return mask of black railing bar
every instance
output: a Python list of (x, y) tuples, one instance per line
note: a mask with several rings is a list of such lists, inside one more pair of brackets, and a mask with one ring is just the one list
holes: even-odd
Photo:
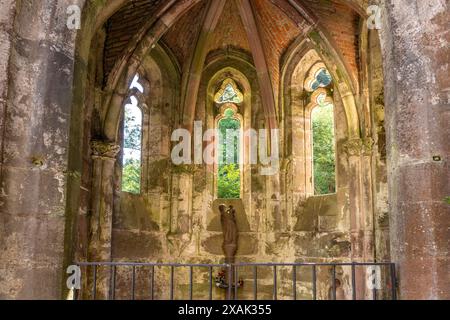
[(257, 284), (258, 277), (258, 273), (257, 266), (253, 266), (254, 285), (252, 286), (254, 286), (253, 291), (254, 289), (254, 299), (255, 301), (258, 300), (258, 282)]
[(395, 264), (391, 264), (391, 271), (390, 269), (391, 277), (391, 286), (392, 294), (391, 292), (392, 298), (392, 300), (397, 300), (397, 286), (396, 269)]
[(116, 278), (116, 266), (112, 266), (111, 269), (111, 286), (110, 290), (111, 290), (110, 298), (111, 300), (115, 300)]
[(97, 282), (97, 265), (94, 265), (93, 282), (93, 300), (96, 300)]
[(189, 274), (190, 288), (189, 286), (190, 294), (189, 292), (190, 296), (190, 299), (192, 302), (193, 298), (193, 266), (189, 267)]
[(352, 275), (351, 274), (352, 280), (352, 299), (355, 300), (356, 300), (357, 296), (356, 287), (356, 266), (354, 265), (352, 265), (352, 271), (351, 269)]
[(174, 268), (175, 268), (172, 264), (170, 272), (170, 300), (173, 301), (174, 299)]
[[(85, 288), (85, 285), (89, 279), (84, 279), (82, 274), (88, 274), (88, 268), (86, 267), (84, 267), (84, 273), (83, 273), (83, 269), (81, 265), (80, 267), (81, 273), (81, 287), (78, 293), (78, 299), (76, 300), (83, 300)], [(75, 291), (74, 293), (76, 297), (77, 292)]]
[(136, 277), (136, 266), (133, 266), (132, 269), (132, 300), (135, 300), (135, 293)]
[(329, 262), (331, 263), (237, 263), (233, 265), (240, 267), (250, 266), (269, 267), (277, 266), (278, 267), (284, 267), (282, 266), (290, 267), (294, 266), (298, 267), (325, 266), (353, 266), (351, 265), (360, 266), (389, 266), (393, 264), (391, 263), (335, 263)]
[(182, 267), (202, 267), (207, 268), (211, 266), (214, 267), (227, 267), (229, 264), (195, 264), (161, 263), (136, 263), (114, 262), (81, 262), (79, 263), (75, 263), (75, 265), (80, 266), (116, 266), (133, 267), (131, 266), (140, 267)]
[(228, 280), (228, 284), (227, 293), (228, 297), (227, 300), (231, 300), (232, 294), (232, 271), (233, 273), (232, 265), (230, 264), (227, 265)]
[(313, 275), (312, 273), (313, 280), (312, 278), (313, 284), (313, 300), (317, 300), (317, 266), (315, 265), (313, 265), (312, 270)]
[(332, 299), (335, 300), (336, 300), (337, 296), (336, 278), (336, 266), (333, 266), (332, 269)]
[[(135, 263), (113, 262), (82, 262), (78, 263), (74, 265), (83, 266), (125, 266), (148, 267), (152, 266), (159, 267), (202, 267), (207, 268), (211, 266), (216, 267), (227, 267), (229, 264), (193, 264), (171, 263)], [(331, 263), (238, 263), (231, 265), (239, 267), (258, 266), (264, 267), (283, 266), (295, 266), (299, 267), (322, 266), (353, 266), (351, 265), (360, 266), (390, 266), (396, 264), (380, 262), (376, 263), (362, 263), (358, 262), (352, 263), (344, 263), (338, 262), (334, 263), (330, 262)]]
[(213, 268), (211, 265), (209, 268), (209, 300), (213, 301), (212, 300), (213, 296)]
[(154, 293), (155, 277), (155, 266), (151, 266), (151, 299), (153, 302), (154, 298)]
[(294, 265), (292, 268), (292, 273), (293, 291), (293, 299), (294, 301), (297, 300), (297, 266)]
[(234, 300), (238, 300), (238, 267), (236, 267), (234, 268), (235, 272), (234, 274), (235, 282), (234, 280), (235, 285), (234, 292), (235, 290), (234, 295)]
[(274, 282), (274, 290), (273, 295), (275, 302), (277, 299), (277, 292), (278, 288), (277, 281), (277, 265), (275, 265), (273, 266)]

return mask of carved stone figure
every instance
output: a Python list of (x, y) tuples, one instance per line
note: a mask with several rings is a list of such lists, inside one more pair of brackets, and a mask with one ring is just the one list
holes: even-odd
[(238, 231), (236, 219), (236, 213), (234, 208), (230, 205), (227, 210), (226, 205), (223, 204), (219, 206), (219, 210), (221, 215), (221, 221), (224, 239), (223, 245), (223, 249), (225, 256), (226, 263), (233, 263), (234, 261), (237, 250), (238, 238)]

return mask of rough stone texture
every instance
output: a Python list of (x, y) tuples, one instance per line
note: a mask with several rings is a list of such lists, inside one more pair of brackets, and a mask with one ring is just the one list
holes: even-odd
[[(397, 262), (400, 274), (400, 292), (403, 299), (450, 299), (449, 238), (449, 205), (443, 202), (443, 198), (450, 193), (450, 172), (448, 164), (450, 154), (449, 129), (450, 102), (448, 93), (449, 47), (450, 38), (448, 16), (449, 4), (445, 1), (438, 1), (432, 4), (419, 1), (410, 2), (406, 1), (386, 1), (385, 5), (383, 30), (381, 34), (385, 73), (386, 125), (388, 140), (389, 185), (391, 232), (391, 245), (392, 259)], [(440, 157), (442, 161), (432, 161), (435, 155)]]
[[(64, 254), (65, 198), (65, 186), (73, 74), (73, 59), (75, 32), (71, 32), (66, 28), (64, 19), (58, 19), (66, 11), (68, 0), (56, 3), (52, 1), (22, 2), (16, 8), (2, 0), (2, 36), (7, 39), (5, 32), (13, 33), (14, 37), (9, 56), (3, 51), (2, 63), (9, 60), (8, 86), (3, 78), (1, 89), (8, 89), (7, 95), (2, 91), (2, 97), (6, 96), (4, 116), (1, 178), (1, 195), (0, 206), (2, 231), (0, 237), (0, 271), (1, 277), (0, 298), (59, 298), (62, 284)], [(7, 16), (15, 12), (14, 25), (7, 24)], [(7, 46), (8, 42), (1, 43)]]

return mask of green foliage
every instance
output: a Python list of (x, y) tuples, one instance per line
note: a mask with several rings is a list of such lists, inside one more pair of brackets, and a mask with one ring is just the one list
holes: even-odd
[[(234, 118), (233, 119), (234, 112), (230, 109), (225, 112), (226, 117), (219, 122), (219, 154), (223, 156), (219, 158), (218, 187), (218, 198), (231, 199), (240, 198), (240, 174), (239, 161), (240, 139), (238, 135), (234, 137), (227, 136), (227, 130), (234, 130), (234, 132), (239, 132), (240, 126), (240, 121)], [(232, 152), (232, 157), (231, 161), (227, 161), (227, 148), (230, 147)]]
[(447, 197), (443, 200), (448, 204), (450, 204), (450, 195), (449, 197)]
[(141, 163), (140, 159), (142, 139), (142, 118), (140, 109), (137, 106), (125, 107), (124, 126), (124, 159), (122, 175), (122, 191), (136, 194), (140, 194), (141, 184)]
[(136, 194), (140, 194), (141, 176), (141, 162), (137, 160), (129, 159), (124, 165), (122, 179), (122, 191), (131, 193)]
[(124, 131), (124, 148), (128, 149), (137, 150), (141, 150), (141, 142), (142, 124), (138, 121), (135, 113), (140, 111), (138, 107), (132, 107), (130, 108), (125, 108)]
[(333, 105), (320, 106), (314, 109), (312, 117), (313, 133), (313, 153), (314, 175), (314, 181), (315, 195), (327, 194), (336, 192), (336, 177), (335, 149), (334, 126), (334, 116)]
[(218, 180), (218, 197), (224, 199), (233, 199), (240, 198), (240, 170), (238, 164), (225, 164), (219, 165)]
[(226, 163), (227, 158), (226, 157), (227, 148), (230, 146), (234, 155), (233, 159), (230, 163), (237, 163), (239, 158), (239, 138), (238, 136), (233, 139), (233, 136), (227, 136), (227, 131), (232, 132), (237, 132), (240, 128), (240, 124), (239, 120), (232, 118), (232, 114), (227, 113), (228, 111), (226, 113), (227, 117), (223, 119), (219, 122), (219, 152), (222, 156), (219, 160), (220, 164)]

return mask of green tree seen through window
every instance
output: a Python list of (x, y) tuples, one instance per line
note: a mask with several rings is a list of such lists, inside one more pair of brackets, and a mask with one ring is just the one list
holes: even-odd
[(320, 195), (334, 193), (336, 192), (336, 169), (334, 116), (334, 108), (332, 104), (318, 105), (312, 112), (313, 148), (313, 164), (314, 190), (316, 195)]
[(240, 121), (234, 118), (234, 111), (230, 109), (225, 111), (225, 118), (219, 121), (218, 128), (219, 126), (219, 146), (218, 183), (218, 197), (224, 199), (231, 199), (240, 198), (240, 191), (241, 187), (239, 158), (240, 144)]
[(123, 158), (122, 185), (122, 191), (135, 194), (139, 194), (141, 190), (141, 161), (142, 127), (142, 111), (137, 105), (137, 99), (133, 96), (131, 96), (131, 104), (127, 104), (125, 107), (124, 118), (124, 135)]

